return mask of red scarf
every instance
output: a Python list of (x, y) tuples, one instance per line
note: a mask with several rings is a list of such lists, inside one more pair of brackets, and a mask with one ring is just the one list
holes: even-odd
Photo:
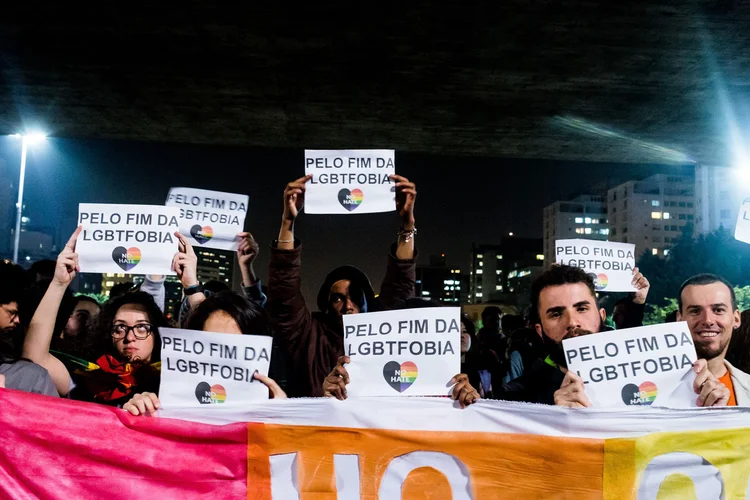
[(89, 388), (93, 395), (93, 401), (106, 403), (131, 395), (135, 392), (138, 380), (144, 376), (158, 375), (157, 368), (151, 365), (135, 364), (128, 362), (121, 362), (111, 355), (107, 354), (100, 357), (96, 363), (100, 366), (99, 374), (91, 378)]

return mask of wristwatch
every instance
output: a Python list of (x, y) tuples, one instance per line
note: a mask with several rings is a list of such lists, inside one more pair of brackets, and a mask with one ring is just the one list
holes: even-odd
[(204, 289), (202, 285), (199, 282), (198, 284), (188, 287), (184, 289), (184, 294), (185, 296), (189, 296), (198, 293), (203, 293)]

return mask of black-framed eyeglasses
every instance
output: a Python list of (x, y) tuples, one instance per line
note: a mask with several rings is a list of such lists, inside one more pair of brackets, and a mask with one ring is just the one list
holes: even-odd
[(135, 338), (139, 340), (144, 340), (152, 334), (153, 330), (153, 325), (146, 323), (141, 323), (131, 326), (124, 324), (119, 324), (113, 325), (111, 332), (112, 339), (122, 339), (126, 337), (131, 330), (134, 334)]
[(2, 309), (10, 316), (10, 320), (13, 321), (14, 319), (18, 317), (19, 313), (18, 309), (10, 309), (5, 307), (7, 306), (3, 305), (2, 304)]

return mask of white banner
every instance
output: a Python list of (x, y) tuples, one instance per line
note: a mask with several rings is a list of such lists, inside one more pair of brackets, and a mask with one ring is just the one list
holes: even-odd
[(449, 380), (460, 372), (460, 338), (461, 332), (460, 307), (435, 307), (367, 313), (343, 316), (345, 354), (352, 359), (346, 368), (351, 378), (347, 390), (348, 397), (401, 395), (410, 396), (450, 395)]
[(735, 232), (735, 239), (746, 243), (750, 243), (750, 198), (744, 199), (739, 211)]
[(631, 284), (633, 277), (632, 271), (635, 267), (635, 245), (631, 244), (581, 239), (555, 240), (555, 263), (582, 268), (594, 279), (596, 290), (604, 292), (631, 292), (637, 289)]
[(586, 385), (586, 395), (595, 407), (617, 407), (637, 405), (675, 407), (696, 407), (697, 396), (692, 387), (695, 376), (692, 366), (697, 359), (694, 343), (686, 322), (670, 323), (591, 334), (563, 340), (563, 346), (568, 368), (578, 373)]
[(225, 250), (236, 250), (239, 242), (237, 234), (244, 231), (245, 218), (248, 210), (249, 197), (245, 195), (182, 187), (174, 187), (169, 190), (166, 206), (178, 207), (180, 211), (179, 218), (180, 232), (187, 237), (193, 246)]
[(395, 210), (394, 195), (394, 184), (388, 176), (395, 174), (394, 150), (305, 150), (305, 174), (311, 174), (312, 178), (308, 183), (305, 196), (305, 212), (313, 214), (346, 214), (386, 212)]
[(171, 266), (174, 255), (178, 249), (177, 240), (173, 233), (178, 230), (178, 209), (161, 206), (106, 204), (79, 204), (78, 224), (84, 227), (77, 240), (76, 251), (79, 255), (79, 264), (82, 272), (91, 273), (110, 273), (174, 275)]
[(160, 328), (160, 334), (162, 343), (161, 356), (162, 360), (159, 398), (164, 408), (205, 407), (214, 405), (241, 406), (253, 401), (268, 399), (268, 388), (261, 382), (253, 379), (255, 371), (267, 376), (269, 370), (272, 340), (271, 336), (260, 336), (217, 333), (182, 329)]

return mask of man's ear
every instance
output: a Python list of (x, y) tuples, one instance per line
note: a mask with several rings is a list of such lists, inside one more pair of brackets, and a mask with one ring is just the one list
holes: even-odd
[(537, 324), (534, 325), (536, 331), (539, 336), (542, 337), (542, 331), (543, 333), (542, 325), (537, 323)]
[(677, 311), (676, 317), (676, 321), (678, 322), (683, 321), (681, 313), (679, 309)]
[(602, 323), (605, 323), (607, 318), (607, 314), (605, 309), (601, 307), (599, 311)]

